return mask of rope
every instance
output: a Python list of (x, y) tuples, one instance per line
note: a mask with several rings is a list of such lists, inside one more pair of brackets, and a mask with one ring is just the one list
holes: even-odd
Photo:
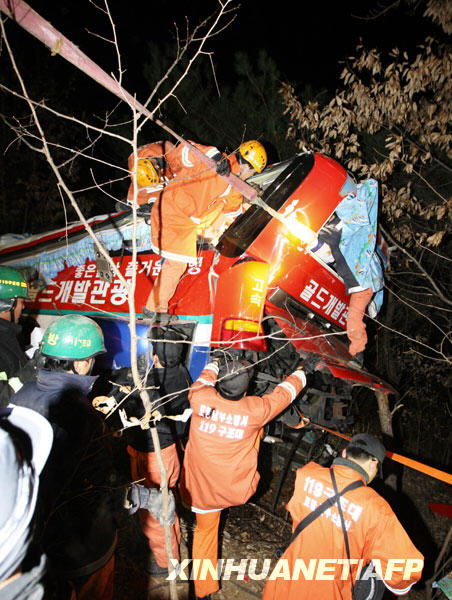
[[(386, 450), (386, 457), (403, 465), (449, 484), (450, 486), (452, 483), (452, 474), (446, 472), (396, 453)], [(317, 428), (349, 441), (352, 440), (350, 436), (338, 432), (321, 425), (315, 423), (300, 413), (301, 418), (304, 423), (303, 426), (309, 424)]]

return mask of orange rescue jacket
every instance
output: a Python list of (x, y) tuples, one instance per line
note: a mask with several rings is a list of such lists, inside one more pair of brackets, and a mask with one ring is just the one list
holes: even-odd
[[(262, 600), (352, 600), (351, 583), (343, 532), (337, 505), (334, 505), (306, 527), (286, 550), (267, 581)], [(423, 557), (413, 544), (388, 503), (371, 488), (364, 486), (346, 493), (340, 500), (350, 547), (351, 571), (354, 583), (361, 569), (371, 561), (382, 574), (386, 587), (395, 594), (405, 594), (420, 577), (423, 565)], [(293, 529), (312, 511), (334, 493), (329, 469), (312, 462), (297, 471), (293, 496), (287, 505), (293, 520)], [(365, 482), (364, 471), (355, 463), (346, 459), (336, 459), (333, 466), (339, 492), (352, 482), (360, 478)]]
[(255, 492), (260, 476), (257, 470), (258, 445), (261, 428), (290, 404), (307, 383), (304, 372), (299, 370), (292, 374), (270, 393), (263, 396), (246, 396), (238, 401), (226, 400), (214, 388), (218, 373), (218, 365), (209, 362), (189, 392), (189, 400), (193, 413), (191, 419), (189, 438), (185, 453), (180, 488), (182, 499), (195, 512), (203, 512), (220, 509), (245, 503)]

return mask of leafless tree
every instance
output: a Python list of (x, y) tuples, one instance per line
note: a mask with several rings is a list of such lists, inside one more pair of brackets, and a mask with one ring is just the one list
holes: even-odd
[[(0, 10), (36, 35), (38, 30), (37, 23), (45, 30), (46, 39), (40, 39), (51, 48), (52, 54), (62, 54), (67, 50), (66, 58), (78, 66), (83, 65), (88, 68), (88, 73), (116, 94), (130, 108), (129, 136), (116, 133), (110, 126), (108, 114), (101, 125), (88, 122), (49, 106), (45, 101), (32, 98), (28, 92), (27, 85), (7, 36), (6, 17), (1, 17), (1, 29), (3, 42), (9, 54), (12, 67), (19, 83), (19, 89), (12, 89), (2, 85), (2, 89), (27, 103), (31, 118), (27, 124), (14, 119), (8, 121), (17, 136), (31, 149), (44, 155), (53, 172), (63, 201), (68, 200), (91, 237), (99, 253), (107, 262), (112, 272), (127, 291), (131, 340), (131, 362), (134, 385), (142, 400), (146, 413), (141, 422), (142, 428), (148, 428), (154, 409), (145, 386), (145, 378), (141, 377), (137, 365), (137, 346), (135, 297), (137, 256), (136, 232), (137, 224), (137, 209), (136, 194), (131, 204), (133, 217), (132, 248), (132, 279), (127, 280), (97, 237), (81, 209), (63, 174), (63, 168), (67, 163), (81, 157), (99, 161), (92, 156), (91, 149), (106, 136), (112, 137), (129, 146), (129, 152), (134, 154), (136, 164), (138, 134), (150, 119), (164, 126), (155, 116), (169, 97), (176, 96), (178, 87), (187, 74), (193, 62), (206, 52), (206, 44), (234, 19), (236, 9), (232, 0), (219, 1), (216, 11), (200, 23), (192, 27), (188, 20), (183, 38), (176, 30), (176, 44), (174, 61), (169, 70), (158, 83), (142, 105), (122, 87), (123, 68), (120, 48), (116, 34), (116, 28), (107, 0), (97, 7), (105, 15), (111, 26), (111, 37), (105, 40), (110, 43), (117, 57), (117, 77), (110, 77), (59, 32), (46, 23), (29, 7), (19, 0), (1, 0)], [(81, 127), (87, 132), (88, 140), (81, 149), (65, 146), (57, 141), (50, 141), (41, 119), (43, 112)], [(165, 516), (168, 506), (167, 477), (161, 454), (158, 435), (155, 428), (150, 428), (161, 475), (164, 511)], [(157, 98), (161, 85), (175, 67), (181, 63), (185, 59), (185, 68), (169, 91), (162, 98)], [(165, 545), (170, 565), (172, 556), (170, 527), (165, 523)], [(171, 598), (178, 598), (174, 577), (169, 581)], [(70, 156), (61, 161), (55, 157), (63, 151)], [(105, 187), (94, 180), (92, 185), (102, 192)], [(130, 174), (125, 166), (119, 166), (126, 177)], [(135, 171), (132, 175), (137, 190)], [(108, 165), (117, 169), (118, 165)]]

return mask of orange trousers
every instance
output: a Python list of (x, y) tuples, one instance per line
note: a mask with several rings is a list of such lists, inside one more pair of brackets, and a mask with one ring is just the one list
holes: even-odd
[(194, 588), (195, 586), (195, 595), (200, 598), (219, 591), (219, 583), (218, 578), (215, 580), (212, 574), (203, 562), (205, 560), (210, 565), (216, 568), (218, 560), (218, 532), (221, 514), (221, 510), (205, 513), (196, 513), (196, 527), (194, 533), (192, 555), (193, 560), (200, 559), (199, 568), (195, 575)]
[(114, 554), (103, 568), (93, 573), (87, 577), (72, 580), (69, 582), (72, 588), (70, 600), (113, 600), (114, 571), (115, 557)]
[[(213, 577), (212, 570), (216, 569), (218, 561), (218, 533), (221, 514), (221, 508), (217, 511), (202, 513), (196, 513), (196, 526), (193, 538), (192, 558), (200, 560), (198, 571), (194, 573), (194, 584), (196, 596), (200, 598), (219, 591), (219, 581)], [(256, 437), (255, 447), (258, 452), (259, 448), (264, 432), (264, 428), (262, 428)], [(212, 569), (209, 568), (212, 564)]]
[(151, 311), (158, 312), (167, 312), (170, 300), (174, 294), (180, 279), (187, 267), (188, 263), (165, 259), (160, 272), (155, 281), (146, 303), (146, 308)]
[[(154, 452), (140, 452), (128, 445), (127, 450), (130, 456), (131, 466), (131, 474), (134, 481), (143, 480), (138, 482), (150, 488), (159, 488), (161, 479), (157, 459)], [(157, 519), (146, 510), (140, 509), (138, 513), (143, 533), (147, 537), (150, 548), (158, 565), (162, 567), (168, 567), (168, 561), (165, 546), (164, 530)], [(180, 461), (175, 443), (161, 450), (164, 465), (167, 472), (168, 488), (175, 488), (180, 472)], [(171, 528), (172, 548), (173, 558), (180, 560), (180, 526), (177, 513), (175, 523)]]
[(349, 353), (353, 356), (364, 350), (367, 342), (366, 326), (363, 321), (367, 306), (373, 295), (373, 290), (369, 288), (361, 291), (357, 292), (351, 294), (347, 322), (347, 335), (350, 341)]

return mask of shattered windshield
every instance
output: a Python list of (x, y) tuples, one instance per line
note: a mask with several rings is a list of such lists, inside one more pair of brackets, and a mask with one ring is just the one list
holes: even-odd
[[(263, 201), (274, 210), (278, 211), (306, 177), (314, 166), (314, 154), (304, 153), (292, 159), (282, 171), (279, 164), (275, 170), (277, 176), (268, 184), (268, 180), (263, 177), (264, 173), (255, 177), (248, 181), (264, 186), (267, 182), (267, 186), (262, 194)], [(240, 256), (256, 238), (273, 217), (263, 209), (257, 206), (252, 206), (243, 214), (224, 232), (217, 245), (217, 250), (225, 256), (231, 257)], [(272, 169), (267, 174), (273, 175)]]

